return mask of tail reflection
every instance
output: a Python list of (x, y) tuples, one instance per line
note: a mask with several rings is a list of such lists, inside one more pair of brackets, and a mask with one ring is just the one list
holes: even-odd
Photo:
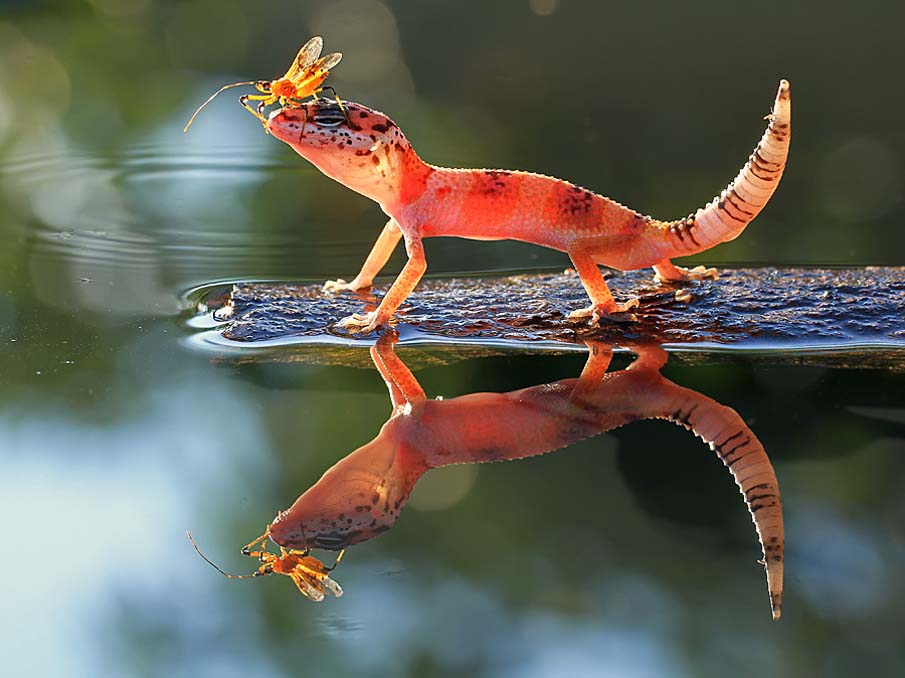
[(274, 542), (289, 549), (322, 548), (336, 550), (370, 539), (391, 528), (419, 478), (428, 470), (446, 465), (520, 459), (546, 453), (639, 419), (665, 419), (687, 428), (708, 443), (731, 472), (750, 511), (762, 546), (773, 619), (781, 616), (784, 537), (781, 503), (775, 472), (760, 442), (735, 411), (693, 391), (676, 385), (659, 375), (668, 355), (658, 347), (636, 347), (637, 359), (626, 369), (607, 373), (612, 353), (611, 348), (593, 343), (581, 376), (505, 393), (474, 393), (446, 400), (428, 400), (416, 379), (392, 349), (396, 338), (387, 334), (371, 350), (371, 356), (388, 388), (394, 412), (375, 438), (334, 465), (287, 510), (280, 513), (268, 529)]

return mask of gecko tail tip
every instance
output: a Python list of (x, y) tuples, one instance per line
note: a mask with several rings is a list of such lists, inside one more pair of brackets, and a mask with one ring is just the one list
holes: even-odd
[(790, 82), (784, 78), (780, 80), (777, 94), (777, 98), (784, 99), (788, 99), (790, 94)]
[(772, 617), (773, 621), (779, 621), (782, 615), (782, 593), (775, 593), (770, 596), (771, 609)]

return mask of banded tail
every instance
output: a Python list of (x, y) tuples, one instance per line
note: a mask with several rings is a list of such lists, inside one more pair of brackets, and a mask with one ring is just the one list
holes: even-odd
[(690, 430), (710, 446), (733, 475), (751, 515), (761, 544), (773, 619), (780, 620), (782, 609), (784, 542), (784, 530), (781, 500), (775, 471), (760, 441), (734, 410), (694, 391), (673, 385), (680, 392), (670, 398), (669, 412), (660, 416)]
[(700, 252), (720, 243), (735, 239), (764, 207), (777, 187), (785, 167), (790, 143), (791, 129), (790, 83), (783, 78), (780, 83), (767, 128), (756, 148), (736, 177), (722, 193), (703, 208), (683, 219), (662, 224), (667, 231), (668, 241), (678, 256)]

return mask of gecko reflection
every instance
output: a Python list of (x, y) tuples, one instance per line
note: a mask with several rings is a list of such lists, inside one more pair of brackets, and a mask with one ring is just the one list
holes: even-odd
[(334, 465), (286, 511), (280, 512), (268, 529), (269, 536), (280, 546), (290, 549), (322, 548), (334, 551), (371, 539), (392, 527), (418, 479), (428, 470), (446, 465), (520, 459), (542, 454), (640, 419), (667, 419), (692, 431), (710, 445), (731, 472), (752, 515), (762, 548), (773, 619), (781, 616), (784, 536), (781, 504), (775, 472), (760, 442), (735, 411), (693, 391), (676, 385), (659, 375), (668, 355), (658, 347), (633, 348), (638, 358), (626, 369), (607, 373), (612, 353), (611, 348), (593, 343), (581, 376), (505, 393), (475, 393), (445, 400), (429, 400), (411, 372), (394, 353), (394, 337), (386, 334), (371, 350), (371, 357), (387, 386), (394, 411), (375, 438)]

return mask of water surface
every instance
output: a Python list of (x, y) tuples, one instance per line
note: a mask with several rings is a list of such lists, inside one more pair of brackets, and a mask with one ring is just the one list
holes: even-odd
[[(203, 339), (218, 328), (211, 301), (233, 281), (321, 279), (351, 272), (371, 243), (338, 235), (332, 225), (356, 213), (324, 216), (310, 207), (259, 211), (260, 199), (311, 181), (311, 171), (248, 146), (205, 152), (148, 144), (113, 156), (66, 152), (24, 155), (4, 164), (6, 269), (0, 307), (0, 428), (5, 535), (4, 607), (0, 629), (10, 670), (63, 675), (244, 675), (345, 674), (424, 675), (545, 675), (565, 669), (580, 674), (605, 664), (614, 675), (725, 675), (727, 665), (746, 676), (756, 666), (775, 675), (849, 675), (853, 668), (905, 666), (898, 620), (905, 600), (902, 472), (905, 464), (905, 381), (899, 369), (862, 368), (848, 355), (840, 368), (830, 352), (804, 359), (755, 351), (673, 351), (662, 375), (737, 411), (762, 442), (776, 469), (784, 503), (787, 553), (784, 618), (771, 622), (757, 539), (738, 489), (716, 456), (688, 432), (665, 422), (642, 421), (577, 442), (561, 452), (518, 461), (441, 468), (426, 474), (391, 531), (349, 550), (335, 576), (347, 593), (318, 605), (302, 598), (286, 578), (228, 582), (197, 557), (183, 534), (190, 527), (209, 555), (231, 572), (255, 569), (237, 550), (314, 483), (328, 467), (378, 434), (390, 411), (386, 390), (363, 345), (307, 346), (278, 341), (252, 346)], [(405, 342), (397, 350), (430, 397), (506, 391), (577, 377), (585, 362), (581, 345), (447, 342)], [(631, 356), (618, 350), (611, 370), (625, 369)], [(439, 271), (450, 262), (436, 245)]]

